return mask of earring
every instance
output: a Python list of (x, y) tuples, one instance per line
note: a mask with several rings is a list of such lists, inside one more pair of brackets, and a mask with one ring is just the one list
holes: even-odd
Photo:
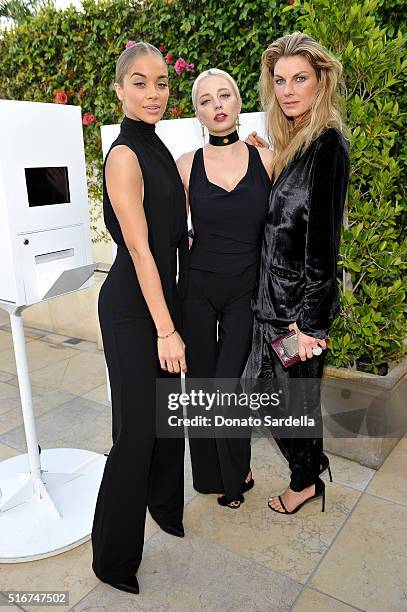
[(202, 137), (203, 145), (205, 144), (205, 127), (202, 123), (201, 126), (201, 133)]
[(236, 122), (236, 128), (239, 135), (239, 129), (241, 125), (239, 119), (239, 114)]

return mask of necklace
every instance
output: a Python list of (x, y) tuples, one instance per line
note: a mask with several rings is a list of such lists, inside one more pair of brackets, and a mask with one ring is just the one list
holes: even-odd
[(237, 131), (236, 130), (230, 134), (226, 136), (217, 136), (210, 134), (209, 135), (209, 144), (213, 145), (214, 146), (224, 146), (235, 143), (239, 140), (239, 136)]

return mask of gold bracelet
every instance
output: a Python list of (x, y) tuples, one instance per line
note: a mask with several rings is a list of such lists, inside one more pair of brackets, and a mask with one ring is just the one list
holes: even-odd
[(160, 339), (165, 339), (173, 335), (176, 331), (175, 327), (174, 330), (170, 333), (166, 335), (162, 336), (157, 335), (157, 338)]

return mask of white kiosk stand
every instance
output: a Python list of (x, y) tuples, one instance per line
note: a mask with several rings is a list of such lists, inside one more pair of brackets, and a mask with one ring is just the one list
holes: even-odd
[[(166, 145), (175, 160), (185, 153), (199, 148), (208, 142), (208, 132), (205, 128), (203, 139), (200, 122), (195, 118), (182, 118), (184, 119), (163, 120), (158, 123), (156, 127), (157, 134)], [(239, 115), (239, 136), (244, 141), (251, 132), (256, 131), (262, 138), (267, 139), (265, 125), (265, 118), (263, 112), (252, 112)], [(105, 158), (113, 142), (119, 134), (120, 130), (120, 124), (101, 126), (101, 136), (103, 153), (103, 157)], [(111, 395), (108, 371), (106, 367), (107, 391), (109, 400), (111, 400)], [(112, 241), (112, 252), (114, 260), (116, 253), (116, 244)], [(181, 374), (183, 389), (185, 391), (184, 381), (185, 375)]]
[(88, 213), (86, 174), (80, 107), (0, 100), (0, 307), (9, 312), (12, 332), (28, 453), (0, 462), (0, 562), (22, 562), (54, 555), (74, 547), (89, 538), (96, 498), (105, 462), (105, 456), (87, 450), (66, 448), (45, 450), (40, 454), (36, 429), (21, 312), (31, 304), (90, 286), (94, 269), (92, 260)]

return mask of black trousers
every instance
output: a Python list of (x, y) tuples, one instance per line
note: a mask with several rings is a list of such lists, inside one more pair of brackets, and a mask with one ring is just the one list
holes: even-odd
[[(297, 417), (302, 414), (307, 416), (315, 421), (312, 438), (296, 437), (275, 438), (281, 452), (288, 462), (291, 473), (290, 488), (295, 491), (299, 491), (315, 483), (319, 475), (321, 460), (323, 456), (323, 434), (320, 395), (320, 390), (326, 351), (321, 354), (305, 361), (300, 361), (288, 368), (282, 365), (271, 346), (272, 341), (287, 330), (286, 328), (277, 329), (270, 326), (256, 321), (254, 326), (253, 343), (253, 352), (258, 350), (259, 360), (259, 370), (256, 375), (260, 378), (262, 390), (267, 386), (267, 379), (278, 379), (279, 386), (283, 391), (283, 399), (275, 416), (283, 418), (293, 414)], [(252, 371), (247, 376), (255, 376)]]
[(155, 327), (137, 288), (133, 264), (127, 252), (122, 254), (119, 249), (118, 256), (101, 290), (99, 300), (99, 315), (112, 392), (113, 445), (108, 456), (97, 500), (92, 533), (93, 559), (92, 567), (99, 579), (105, 582), (121, 582), (136, 573), (142, 557), (146, 511), (147, 505), (153, 518), (160, 524), (169, 524), (182, 521), (184, 496), (183, 466), (184, 462), (184, 439), (156, 438), (156, 378), (169, 375), (160, 369), (157, 353), (157, 344)]
[[(192, 269), (189, 273), (188, 294), (184, 306), (184, 337), (188, 370), (187, 378), (228, 378), (239, 379), (242, 375), (251, 350), (253, 316), (250, 303), (256, 278), (256, 266), (251, 266), (238, 276), (229, 277), (215, 273)], [(249, 472), (251, 451), (250, 438), (189, 438), (191, 456), (194, 488), (200, 493), (223, 493), (230, 499), (237, 498), (241, 485)]]

